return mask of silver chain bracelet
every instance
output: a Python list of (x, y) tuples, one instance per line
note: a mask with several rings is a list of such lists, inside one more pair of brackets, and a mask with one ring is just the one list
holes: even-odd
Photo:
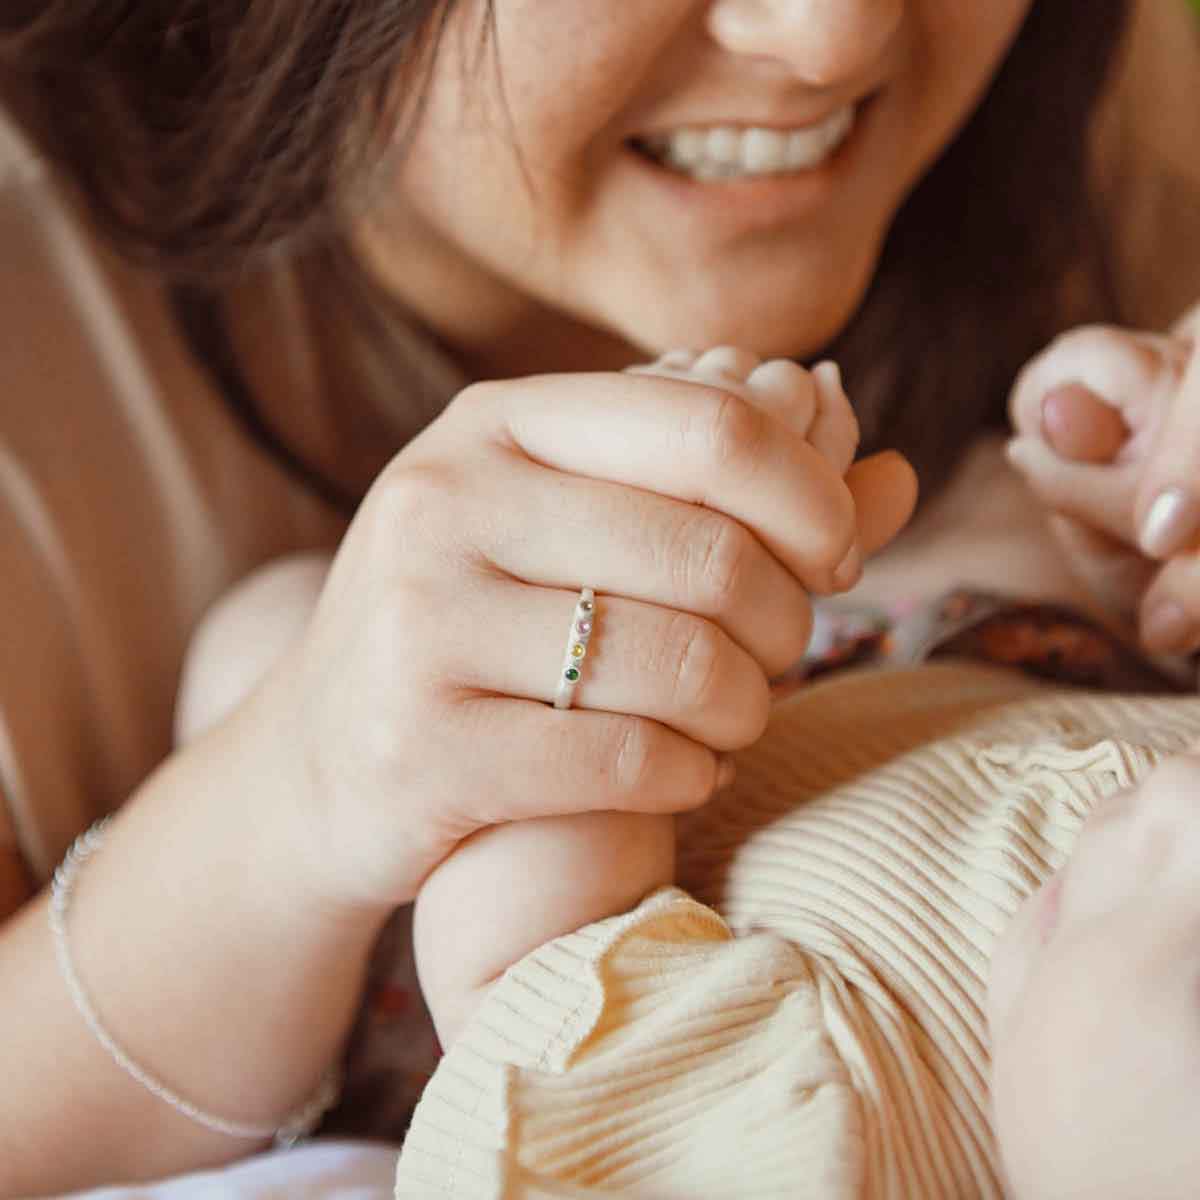
[(253, 1140), (271, 1139), (276, 1146), (289, 1147), (313, 1131), (322, 1117), (335, 1103), (340, 1091), (340, 1073), (335, 1067), (327, 1072), (315, 1096), (279, 1126), (261, 1126), (230, 1121), (209, 1114), (174, 1092), (131, 1058), (107, 1031), (96, 1012), (76, 972), (70, 952), (66, 928), (66, 918), (79, 868), (102, 844), (110, 817), (105, 817), (78, 837), (55, 872), (51, 890), (48, 919), (53, 936), (58, 964), (72, 999), (92, 1034), (121, 1068), (143, 1087), (168, 1105), (209, 1130), (235, 1138)]

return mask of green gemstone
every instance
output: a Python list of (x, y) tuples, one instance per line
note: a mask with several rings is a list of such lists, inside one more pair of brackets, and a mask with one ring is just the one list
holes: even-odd
[(568, 667), (564, 673), (566, 679), (571, 682), (576, 682), (580, 677), (580, 671), (574, 667)]

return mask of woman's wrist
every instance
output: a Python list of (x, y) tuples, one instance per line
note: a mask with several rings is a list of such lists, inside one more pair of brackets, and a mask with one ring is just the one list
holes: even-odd
[[(73, 968), (101, 1025), (132, 1061), (198, 1109), (242, 1126), (274, 1126), (308, 1102), (340, 1055), (361, 999), (369, 954), (382, 918), (334, 911), (314, 902), (315, 889), (295, 867), (295, 837), (286, 818), (287, 771), (271, 760), (265, 733), (234, 719), (160, 765), (119, 812), (101, 845), (77, 873), (64, 926)], [(25, 1031), (5, 1052), (6, 1099), (0, 1095), (0, 1126), (8, 1130), (13, 1153), (0, 1162), (0, 1195), (63, 1192), (122, 1179), (145, 1179), (230, 1161), (255, 1150), (256, 1144), (204, 1129), (147, 1089), (119, 1066), (80, 1013), (58, 961), (45, 896), (0, 930), (0, 1025)], [(62, 1128), (87, 1128), (90, 1134), (64, 1151)]]
[[(281, 661), (231, 717), (208, 735), (217, 738), (237, 774), (259, 781), (247, 796), (254, 807), (249, 853), (263, 868), (264, 881), (274, 902), (305, 915), (306, 922), (322, 924), (336, 935), (357, 936), (364, 929), (376, 935), (396, 907), (413, 897), (381, 895), (363, 885), (362, 873), (355, 870), (353, 848), (359, 836), (353, 808), (339, 792), (339, 783), (322, 768), (317, 753), (318, 731), (312, 728), (302, 700), (306, 687), (295, 664)], [(380, 803), (396, 803), (395, 797), (380, 797)]]
[[(140, 1061), (177, 1086), (197, 1105), (249, 1124), (271, 1123), (305, 1102), (339, 1050), (358, 1003), (368, 957), (385, 915), (337, 911), (315, 900), (316, 893), (296, 863), (293, 836), (281, 814), (288, 799), (249, 750), (258, 748), (235, 723), (165, 763), (114, 822), (103, 847), (79, 874), (72, 909), (70, 935), (77, 968), (102, 1016), (110, 1005), (109, 1031)], [(248, 1060), (276, 1055), (299, 1060), (291, 1070), (282, 1060), (272, 1065), (275, 1081), (248, 1103), (243, 1071)], [(127, 1009), (112, 1008), (113, 999), (144, 964), (149, 951), (164, 969), (155, 989), (140, 988)], [(210, 1055), (189, 1055), (186, 1068), (172, 1067), (169, 1050), (189, 1039), (197, 1049), (208, 1039)], [(203, 1063), (223, 1059), (226, 1066), (207, 1073), (218, 1079), (229, 1069), (229, 1086), (205, 1084)], [(152, 1040), (142, 1033), (164, 1015), (171, 1034)]]

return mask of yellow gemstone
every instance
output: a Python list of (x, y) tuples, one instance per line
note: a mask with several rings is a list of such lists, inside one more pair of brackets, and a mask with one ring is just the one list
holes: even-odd
[(574, 658), (578, 659), (583, 657), (586, 652), (585, 646), (581, 643), (575, 643), (572, 647), (571, 652)]

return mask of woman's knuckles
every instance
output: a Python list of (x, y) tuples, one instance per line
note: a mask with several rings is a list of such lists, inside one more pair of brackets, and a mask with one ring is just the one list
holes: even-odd
[(681, 594), (688, 602), (687, 607), (715, 618), (727, 617), (748, 602), (747, 585), (757, 547), (753, 534), (736, 521), (704, 509), (696, 509), (691, 521), (684, 531), (679, 550), (674, 557), (679, 577)]
[(467, 472), (456, 463), (435, 460), (393, 465), (378, 479), (368, 495), (355, 524), (366, 524), (371, 528), (373, 549), (377, 563), (411, 564), (413, 556), (430, 544), (441, 552), (461, 541), (463, 533), (471, 527), (463, 518), (463, 508), (470, 508), (473, 498)]
[(802, 442), (795, 447), (797, 470), (804, 472), (809, 480), (805, 491), (806, 511), (796, 513), (793, 537), (797, 550), (805, 564), (813, 570), (832, 572), (843, 562), (857, 539), (857, 504), (845, 479), (834, 472), (816, 449)]
[(765, 673), (713, 623), (683, 612), (670, 615), (649, 667), (651, 682), (658, 680), (664, 686), (661, 715), (668, 723), (695, 731), (708, 746), (722, 750), (738, 748), (755, 741), (765, 727), (769, 706), (769, 689)]
[(689, 439), (697, 449), (697, 466), (707, 474), (714, 473), (722, 477), (732, 475), (736, 478), (757, 471), (770, 453), (773, 424), (767, 416), (733, 390), (724, 388), (706, 388), (703, 403), (690, 430), (695, 436)]
[(1160, 569), (1153, 583), (1142, 599), (1139, 624), (1141, 638), (1146, 648), (1154, 653), (1175, 654), (1191, 653), (1200, 648), (1200, 554), (1183, 554), (1173, 559)]

